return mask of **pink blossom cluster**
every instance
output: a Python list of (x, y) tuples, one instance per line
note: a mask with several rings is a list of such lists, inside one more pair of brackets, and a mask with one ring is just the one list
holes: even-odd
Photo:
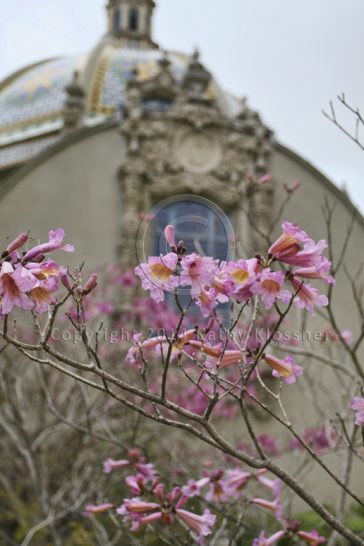
[(22, 233), (8, 245), (0, 258), (0, 317), (6, 316), (16, 307), (38, 313), (45, 313), (56, 300), (54, 294), (59, 289), (59, 280), (64, 286), (78, 301), (82, 300), (96, 288), (98, 276), (94, 273), (91, 275), (84, 285), (72, 278), (66, 268), (47, 258), (48, 254), (57, 251), (74, 252), (74, 246), (64, 243), (65, 231), (60, 228), (49, 232), (48, 242), (37, 245), (28, 249), (29, 233)]
[[(165, 292), (174, 293), (183, 287), (189, 287), (191, 296), (204, 317), (208, 317), (219, 304), (234, 301), (239, 303), (249, 301), (254, 295), (258, 295), (266, 309), (271, 309), (278, 299), (287, 305), (293, 297), (297, 307), (313, 312), (315, 306), (326, 306), (328, 302), (326, 296), (319, 293), (318, 289), (310, 285), (307, 281), (313, 279), (323, 280), (328, 283), (333, 283), (334, 279), (330, 274), (331, 263), (322, 254), (327, 246), (325, 241), (314, 242), (306, 233), (295, 224), (284, 222), (282, 226), (283, 233), (276, 242), (271, 245), (266, 258), (259, 256), (254, 258), (228, 262), (221, 262), (210, 257), (201, 256), (195, 253), (186, 256), (182, 241), (176, 246), (173, 226), (167, 226), (165, 232), (166, 238), (171, 248), (171, 253), (149, 258), (147, 262), (139, 265), (135, 270), (136, 275), (141, 279), (143, 288), (150, 291), (152, 298), (157, 302), (163, 302)], [(291, 268), (285, 271), (271, 269), (276, 262)]]
[(54, 251), (61, 250), (71, 253), (74, 249), (72, 245), (64, 244), (64, 229), (57, 229), (49, 232), (49, 239), (47, 243), (39, 244), (32, 248), (23, 250), (29, 241), (29, 234), (24, 232), (7, 246), (0, 259), (0, 316), (8, 315), (15, 306), (27, 310), (32, 310), (38, 313), (43, 313), (47, 311), (50, 304), (54, 302), (54, 293), (58, 288), (58, 280), (66, 275), (65, 269), (52, 260), (48, 259), (46, 255)]
[[(162, 335), (143, 340), (143, 333), (136, 333), (133, 337), (133, 345), (129, 350), (125, 361), (132, 366), (140, 364), (144, 357), (152, 354), (158, 358), (166, 354), (170, 346), (171, 348), (170, 354), (171, 360), (175, 359), (184, 352), (188, 350), (191, 357), (196, 360), (202, 359), (201, 365), (207, 372), (215, 373), (216, 369), (223, 369), (235, 365), (244, 365), (249, 366), (254, 363), (256, 357), (259, 355), (260, 345), (255, 345), (255, 351), (251, 351), (249, 343), (245, 351), (237, 347), (230, 343), (230, 348), (226, 348), (223, 343), (212, 345), (198, 338), (199, 335), (197, 329), (189, 329), (176, 336), (171, 338)], [(283, 359), (277, 357), (269, 354), (264, 354), (263, 358), (265, 362), (272, 371), (272, 375), (276, 378), (282, 379), (285, 383), (290, 384), (295, 383), (296, 379), (302, 375), (303, 371), (302, 367), (295, 364), (293, 357), (289, 355)]]
[[(135, 470), (137, 474), (126, 475), (125, 482), (133, 497), (125, 498), (118, 508), (116, 503), (88, 504), (85, 509), (85, 516), (95, 515), (115, 509), (117, 514), (122, 517), (124, 523), (134, 532), (147, 525), (159, 523), (165, 526), (170, 526), (177, 522), (181, 523), (194, 534), (199, 545), (205, 545), (205, 538), (209, 536), (218, 518), (206, 508), (201, 515), (192, 510), (187, 510), (186, 506), (191, 500), (196, 498), (211, 505), (220, 505), (219, 511), (224, 511), (224, 505), (243, 498), (250, 506), (254, 506), (265, 511), (273, 516), (282, 529), (268, 538), (263, 530), (258, 538), (254, 539), (252, 546), (268, 546), (287, 536), (295, 535), (311, 546), (317, 546), (326, 540), (315, 530), (310, 532), (300, 531), (300, 524), (283, 517), (281, 499), (281, 481), (268, 476), (268, 471), (264, 468), (253, 473), (238, 467), (226, 470), (204, 471), (198, 480), (189, 479), (185, 485), (173, 487), (169, 492), (153, 465), (146, 463), (139, 449), (131, 449), (128, 454), (128, 458), (117, 460), (109, 458), (104, 462), (104, 472), (108, 474), (114, 471), (127, 468)], [(264, 496), (253, 496), (249, 491), (248, 485), (253, 484), (265, 492)]]

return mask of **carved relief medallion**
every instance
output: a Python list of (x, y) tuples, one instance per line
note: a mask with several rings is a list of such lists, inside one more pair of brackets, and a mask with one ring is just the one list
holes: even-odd
[(199, 132), (189, 129), (179, 134), (177, 138), (175, 149), (178, 161), (189, 171), (193, 173), (206, 173), (214, 169), (221, 162), (221, 148), (218, 141), (213, 135), (206, 132)]

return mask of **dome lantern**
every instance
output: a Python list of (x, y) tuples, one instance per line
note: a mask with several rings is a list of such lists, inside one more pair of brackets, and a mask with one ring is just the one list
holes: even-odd
[(157, 46), (153, 43), (152, 36), (152, 21), (155, 4), (153, 0), (109, 0), (107, 7), (108, 17), (108, 35), (120, 40), (124, 40), (127, 44), (140, 47), (144, 47)]

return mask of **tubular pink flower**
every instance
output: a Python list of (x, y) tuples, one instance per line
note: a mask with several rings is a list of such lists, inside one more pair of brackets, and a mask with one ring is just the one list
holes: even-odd
[(281, 518), (282, 514), (282, 507), (279, 499), (277, 497), (274, 501), (270, 501), (260, 498), (254, 498), (251, 502), (257, 506), (268, 511), (273, 513), (278, 520)]
[(15, 305), (26, 310), (32, 309), (34, 305), (33, 301), (25, 294), (40, 284), (34, 275), (22, 266), (17, 266), (16, 269), (8, 262), (3, 262), (0, 272), (0, 314), (5, 315), (11, 311)]
[(51, 277), (59, 277), (64, 271), (64, 269), (52, 260), (48, 260), (42, 263), (32, 262), (28, 262), (24, 267), (32, 273), (37, 279), (41, 280), (45, 280)]
[(145, 480), (144, 476), (140, 475), (136, 476), (128, 476), (125, 478), (125, 482), (133, 494), (138, 495), (140, 495), (144, 489), (145, 485)]
[(231, 494), (236, 494), (241, 492), (246, 486), (252, 478), (252, 474), (248, 472), (242, 471), (237, 469), (227, 471), (226, 476), (226, 480), (225, 480), (227, 488)]
[(323, 280), (328, 284), (335, 284), (335, 279), (330, 275), (331, 263), (325, 257), (321, 257), (319, 263), (315, 266), (308, 267), (304, 267), (297, 269), (293, 272), (294, 276), (299, 277), (310, 279), (319, 279)]
[(193, 480), (189, 480), (187, 484), (187, 485), (182, 488), (182, 492), (185, 497), (193, 498), (193, 497), (202, 495), (201, 494), (201, 490), (210, 482), (210, 478), (206, 477), (197, 481)]
[(292, 356), (288, 356), (283, 360), (276, 357), (272, 355), (265, 354), (263, 358), (273, 371), (273, 376), (279, 378), (283, 378), (287, 384), (291, 384), (295, 383), (296, 379), (301, 376), (303, 372), (303, 368), (297, 365), (295, 365)]
[(193, 253), (182, 258), (181, 267), (182, 265), (181, 278), (181, 286), (192, 286), (192, 289), (201, 289), (201, 287), (211, 285), (214, 276), (219, 272), (218, 269), (217, 261), (210, 257), (202, 257), (195, 253)]
[(223, 368), (233, 364), (236, 364), (242, 361), (242, 352), (239, 350), (224, 350), (221, 345), (211, 346), (204, 343), (198, 340), (190, 340), (187, 344), (200, 352), (217, 361), (220, 361), (220, 367)]
[(88, 280), (85, 285), (82, 291), (83, 296), (84, 295), (87, 295), (93, 290), (97, 287), (98, 275), (95, 273), (93, 273)]
[(284, 181), (283, 186), (286, 192), (291, 194), (298, 190), (301, 186), (303, 184), (299, 181), (295, 181), (290, 185)]
[(223, 355), (220, 359), (220, 367), (223, 368), (228, 367), (228, 366), (242, 362), (243, 358), (242, 352), (239, 350), (230, 349), (232, 350), (225, 350)]
[(292, 256), (283, 257), (279, 260), (289, 265), (296, 266), (304, 268), (314, 267), (319, 264), (322, 257), (322, 252), (327, 248), (327, 244), (323, 239), (317, 243), (311, 240), (310, 240), (304, 244), (303, 250)]
[(355, 424), (358, 425), (363, 425), (364, 423), (364, 398), (358, 397), (354, 397), (351, 403), (350, 408), (356, 412), (355, 419)]
[(163, 519), (164, 516), (162, 512), (160, 511), (159, 511), (152, 514), (145, 516), (141, 517), (139, 521), (140, 521), (140, 524), (147, 524), (152, 523), (158, 520)]
[(144, 476), (146, 479), (150, 480), (154, 479), (158, 475), (157, 471), (155, 467), (152, 463), (146, 463), (138, 462), (140, 463), (135, 463), (136, 468), (140, 474)]
[(34, 311), (38, 313), (44, 313), (48, 311), (50, 305), (55, 302), (55, 298), (52, 295), (58, 288), (57, 280), (52, 277), (47, 279), (39, 281), (39, 284), (29, 292), (30, 297), (34, 302)]
[(173, 292), (173, 290), (179, 286), (179, 278), (175, 274), (176, 266), (177, 268), (178, 256), (174, 253), (170, 253), (166, 255), (158, 257), (149, 257), (148, 262), (135, 268), (135, 274), (141, 279), (143, 289), (150, 290), (151, 298), (158, 303), (164, 301), (164, 291)]
[(108, 511), (114, 507), (114, 505), (110, 503), (107, 503), (99, 505), (87, 504), (84, 511), (84, 515), (89, 516), (93, 514), (97, 514), (102, 513)]
[(277, 259), (280, 260), (294, 256), (300, 251), (304, 243), (310, 240), (307, 234), (298, 226), (289, 222), (285, 222), (282, 224), (283, 234), (279, 238), (269, 249), (268, 253)]
[(259, 281), (253, 284), (250, 291), (254, 294), (260, 295), (263, 303), (266, 309), (270, 309), (273, 305), (276, 299), (281, 299), (285, 304), (289, 303), (291, 296), (290, 291), (282, 289), (283, 284), (285, 279), (285, 275), (283, 271), (275, 272), (268, 269), (264, 269), (261, 274)]
[(313, 314), (315, 306), (324, 307), (328, 305), (328, 299), (326, 295), (320, 295), (318, 290), (307, 283), (303, 283), (300, 279), (294, 276), (291, 280), (292, 287), (297, 295), (295, 299), (295, 304), (297, 308), (302, 309), (306, 309), (309, 313)]
[(298, 531), (297, 535), (303, 540), (311, 546), (317, 546), (322, 543), (326, 542), (326, 538), (320, 535), (317, 531), (313, 530), (313, 531), (309, 533), (304, 531)]
[(181, 509), (176, 509), (176, 513), (179, 518), (192, 530), (200, 537), (204, 537), (211, 534), (211, 527), (215, 525), (216, 520), (216, 516), (214, 515), (207, 509), (204, 511), (203, 515), (198, 515), (188, 511)]
[(265, 174), (258, 179), (257, 182), (260, 185), (265, 185), (271, 182), (273, 178), (273, 177), (272, 173), (269, 173), (269, 172)]
[(165, 236), (166, 240), (170, 247), (176, 247), (175, 236), (175, 229), (173, 225), (167, 225), (165, 229)]
[(23, 246), (27, 241), (29, 237), (29, 233), (22, 233), (14, 240), (7, 246), (6, 250), (7, 254), (12, 254), (10, 253), (14, 252)]
[(241, 259), (236, 262), (229, 262), (226, 267), (225, 271), (228, 275), (233, 283), (235, 289), (251, 284), (255, 281), (259, 272), (259, 265), (258, 261), (255, 257), (254, 259), (246, 260)]
[(209, 317), (214, 308), (218, 305), (220, 298), (218, 292), (214, 288), (210, 287), (208, 288), (200, 287), (198, 291), (198, 295), (193, 297), (196, 304), (199, 308), (202, 315), (205, 318)]
[(109, 474), (113, 472), (113, 471), (117, 469), (124, 468), (130, 465), (130, 461), (128, 460), (115, 460), (111, 458), (109, 458), (104, 461), (103, 466), (103, 470), (105, 474)]
[(278, 541), (286, 535), (286, 531), (279, 531), (269, 537), (266, 537), (264, 531), (262, 531), (258, 538), (254, 539), (253, 544), (252, 546), (271, 546), (276, 542)]
[(150, 502), (150, 503), (139, 500), (141, 499), (135, 498), (137, 499), (132, 499), (128, 502), (126, 507), (129, 512), (141, 514), (146, 513), (153, 512), (156, 510), (160, 509), (160, 505), (159, 504)]
[(280, 497), (281, 489), (281, 484), (280, 480), (273, 480), (269, 478), (268, 478), (264, 475), (258, 475), (257, 478), (258, 482), (272, 491), (274, 495), (274, 499)]
[(32, 260), (41, 254), (45, 254), (54, 251), (59, 250), (63, 250), (67, 252), (73, 252), (74, 250), (73, 245), (65, 244), (63, 242), (65, 234), (64, 230), (60, 227), (59, 229), (53, 230), (49, 232), (49, 239), (48, 243), (38, 245), (27, 252), (24, 257), (24, 261)]

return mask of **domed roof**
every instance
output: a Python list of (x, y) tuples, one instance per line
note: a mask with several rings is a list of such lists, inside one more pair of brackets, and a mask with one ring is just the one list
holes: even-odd
[[(159, 62), (166, 53), (161, 51), (151, 38), (151, 18), (155, 3), (151, 0), (109, 0), (108, 8), (109, 20), (109, 31), (89, 54), (46, 60), (20, 70), (0, 83), (0, 168), (24, 162), (58, 139), (64, 125), (63, 112), (66, 99), (66, 88), (71, 82), (76, 71), (79, 75), (78, 80), (85, 92), (85, 115), (83, 123), (87, 126), (101, 123), (115, 114), (124, 102), (127, 82), (137, 74), (137, 79), (144, 80), (153, 78), (160, 70)], [(223, 113), (228, 116), (235, 116), (242, 108), (241, 103), (222, 91), (213, 77), (206, 92), (208, 98), (215, 100)], [(177, 83), (181, 83), (191, 61), (191, 56), (180, 53), (169, 52), (170, 69)], [(143, 23), (142, 13), (148, 13), (149, 20)], [(140, 17), (135, 20), (136, 5), (140, 12)], [(135, 24), (140, 25), (134, 29)]]

